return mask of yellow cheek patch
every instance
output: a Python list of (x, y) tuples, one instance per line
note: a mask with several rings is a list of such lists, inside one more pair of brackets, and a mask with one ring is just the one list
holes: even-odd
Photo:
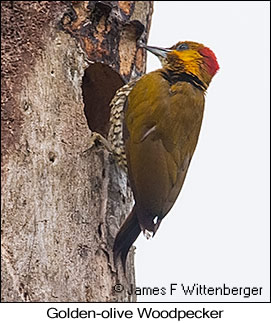
[(199, 73), (199, 61), (202, 57), (197, 51), (193, 50), (189, 50), (179, 51), (175, 50), (171, 53), (178, 57), (177, 58), (180, 62), (180, 64), (184, 66), (185, 71), (191, 73), (195, 75), (198, 75)]

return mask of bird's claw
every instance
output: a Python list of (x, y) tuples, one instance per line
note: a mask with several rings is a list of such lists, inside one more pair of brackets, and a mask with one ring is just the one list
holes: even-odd
[(90, 147), (88, 149), (92, 148), (94, 146), (98, 144), (96, 143), (99, 143), (105, 147), (110, 153), (111, 151), (111, 146), (107, 139), (105, 138), (100, 134), (96, 132), (92, 132), (92, 134), (90, 140)]
[(149, 231), (148, 231), (146, 228), (143, 232), (144, 235), (147, 240), (151, 239), (153, 236), (153, 232)]

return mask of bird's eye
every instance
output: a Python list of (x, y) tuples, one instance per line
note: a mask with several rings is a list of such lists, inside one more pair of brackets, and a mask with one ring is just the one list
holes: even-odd
[(187, 50), (189, 48), (187, 44), (185, 43), (183, 43), (179, 45), (176, 49), (179, 51), (183, 50)]

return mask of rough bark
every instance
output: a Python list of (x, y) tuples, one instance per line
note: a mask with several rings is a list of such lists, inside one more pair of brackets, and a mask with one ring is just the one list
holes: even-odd
[(2, 272), (1, 295), (2, 301), (90, 302), (95, 301), (135, 301), (134, 296), (129, 296), (125, 291), (118, 293), (114, 291), (115, 284), (121, 283), (125, 290), (134, 280), (133, 253), (128, 260), (127, 277), (114, 267), (112, 259), (112, 243), (120, 224), (128, 213), (133, 202), (132, 194), (127, 184), (126, 175), (119, 169), (110, 153), (93, 136), (93, 131), (106, 135), (108, 130), (109, 114), (109, 103), (117, 89), (132, 78), (141, 75), (145, 69), (145, 54), (136, 48), (136, 42), (140, 37), (146, 41), (152, 12), (152, 1), (1, 1), (2, 19), (2, 98), (1, 131), (2, 165), (1, 268)]

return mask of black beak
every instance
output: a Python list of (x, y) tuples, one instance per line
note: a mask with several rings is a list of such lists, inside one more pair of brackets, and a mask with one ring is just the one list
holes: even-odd
[(159, 58), (165, 58), (167, 57), (167, 53), (171, 51), (170, 49), (157, 47), (148, 46), (142, 43), (139, 44), (139, 45), (152, 53), (158, 57)]

